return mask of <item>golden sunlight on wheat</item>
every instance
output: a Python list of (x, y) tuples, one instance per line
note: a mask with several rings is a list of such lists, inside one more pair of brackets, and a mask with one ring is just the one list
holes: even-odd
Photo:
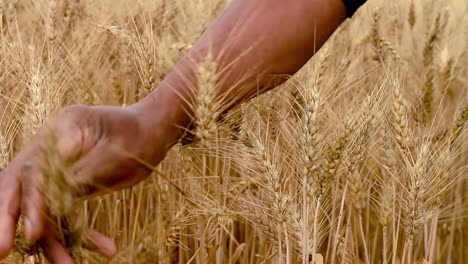
[[(63, 218), (70, 208), (66, 164), (54, 150), (54, 138), (44, 144), (43, 170), (47, 172), (43, 186), (49, 206), (77, 263), (468, 263), (467, 209), (468, 121), (468, 17), (466, 0), (428, 1), (376, 1), (371, 1), (350, 20), (346, 21), (311, 61), (287, 82), (273, 90), (226, 112), (216, 97), (216, 62), (209, 56), (196, 72), (200, 87), (194, 102), (196, 129), (173, 148), (149, 179), (129, 189), (80, 202), (72, 217)], [(102, 104), (126, 106), (149, 94), (194, 43), (225, 5), (223, 0), (194, 1), (190, 0), (91, 1), (87, 0), (0, 0), (0, 168), (4, 168), (15, 154), (51, 116), (69, 104)], [(114, 238), (120, 250), (115, 259), (107, 260), (86, 249), (87, 240), (83, 230), (94, 228)], [(3, 263), (44, 263), (40, 248), (23, 240), (21, 220), (14, 251)]]

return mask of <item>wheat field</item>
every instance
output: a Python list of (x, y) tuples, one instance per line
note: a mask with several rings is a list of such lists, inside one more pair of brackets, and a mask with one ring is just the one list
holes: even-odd
[[(223, 111), (213, 96), (198, 105), (210, 109), (210, 114), (196, 117), (199, 122), (194, 138), (177, 144), (148, 179), (134, 187), (81, 202), (77, 207), (75, 229), (94, 228), (112, 237), (118, 244), (119, 254), (110, 261), (76, 244), (70, 243), (70, 249), (77, 263), (468, 263), (468, 218), (467, 144), (468, 96), (468, 6), (465, 0), (427, 1), (370, 1), (351, 19), (346, 21), (308, 63), (286, 83), (228, 111)], [(49, 118), (69, 104), (99, 105), (129, 105), (150, 93), (205, 30), (228, 2), (219, 0), (142, 0), (136, 1), (114, 0), (0, 0), (0, 168), (4, 168), (15, 154)], [(21, 245), (21, 222), (14, 251), (3, 263), (45, 263), (39, 247)], [(199, 92), (210, 93), (208, 85), (200, 85)]]

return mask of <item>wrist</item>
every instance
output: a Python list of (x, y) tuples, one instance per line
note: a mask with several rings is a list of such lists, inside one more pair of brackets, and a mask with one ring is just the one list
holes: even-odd
[(182, 95), (181, 84), (177, 84), (169, 82), (170, 76), (168, 76), (152, 93), (138, 102), (128, 107), (136, 112), (141, 121), (144, 128), (148, 130), (155, 140), (161, 140), (162, 136), (166, 142), (166, 147), (169, 148), (176, 144), (191, 124), (190, 106), (184, 98), (188, 98)]

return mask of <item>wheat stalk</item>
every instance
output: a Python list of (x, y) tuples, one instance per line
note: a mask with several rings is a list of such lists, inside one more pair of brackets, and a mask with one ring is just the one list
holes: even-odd
[(217, 120), (219, 108), (219, 104), (216, 100), (217, 65), (213, 57), (209, 54), (203, 63), (201, 63), (197, 69), (198, 84), (198, 88), (195, 100), (195, 122), (196, 126), (194, 134), (200, 141), (200, 143), (203, 147), (207, 147), (209, 139), (213, 136), (217, 128)]

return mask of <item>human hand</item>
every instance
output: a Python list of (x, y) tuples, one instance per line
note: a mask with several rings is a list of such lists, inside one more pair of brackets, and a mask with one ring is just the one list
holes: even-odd
[[(158, 125), (157, 117), (152, 118), (151, 124), (147, 122), (139, 112), (130, 107), (125, 108), (108, 106), (71, 106), (62, 111), (51, 123), (51, 128), (56, 136), (57, 142), (55, 148), (64, 159), (71, 162), (70, 174), (76, 184), (70, 191), (73, 200), (95, 194), (113, 191), (136, 184), (148, 176), (152, 171), (135, 159), (138, 159), (152, 165), (159, 163), (164, 157), (170, 146), (168, 139), (171, 133), (166, 124)], [(38, 242), (43, 247), (46, 257), (54, 263), (73, 263), (72, 259), (63, 242), (59, 239), (51, 222), (47, 220), (48, 209), (39, 184), (43, 176), (36, 158), (49, 131), (43, 128), (25, 148), (21, 150), (11, 162), (0, 174), (0, 260), (6, 257), (12, 249), (16, 231), (16, 226), (21, 212), (25, 220), (25, 237), (30, 242)], [(113, 241), (95, 231), (90, 231), (87, 238), (99, 252), (105, 256), (111, 257), (115, 255), (117, 250)]]

